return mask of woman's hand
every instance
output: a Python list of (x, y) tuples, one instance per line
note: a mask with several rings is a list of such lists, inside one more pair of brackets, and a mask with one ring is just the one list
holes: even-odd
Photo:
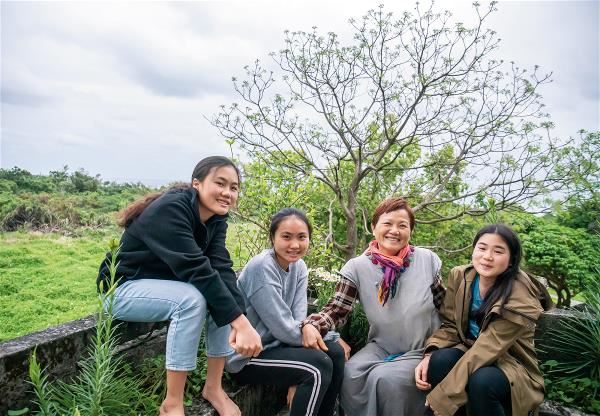
[(351, 347), (340, 337), (338, 340), (338, 342), (342, 347), (344, 349), (345, 357), (345, 361), (348, 361), (350, 357)]
[(287, 405), (290, 410), (291, 408), (291, 407), (295, 393), (296, 393), (297, 386), (295, 385), (293, 385), (288, 388), (287, 399)]
[(244, 315), (240, 315), (235, 320), (231, 322), (231, 327), (232, 327), (229, 338), (229, 343), (235, 351), (242, 355), (249, 357), (256, 357), (262, 350), (262, 343), (259, 335)]
[(307, 324), (302, 327), (302, 343), (303, 347), (325, 351), (328, 351), (326, 344), (325, 344), (321, 335), (315, 326), (311, 324)]
[(427, 354), (417, 366), (415, 369), (415, 373), (416, 387), (420, 390), (426, 391), (431, 389), (431, 384), (427, 380), (427, 375), (430, 358), (430, 354)]

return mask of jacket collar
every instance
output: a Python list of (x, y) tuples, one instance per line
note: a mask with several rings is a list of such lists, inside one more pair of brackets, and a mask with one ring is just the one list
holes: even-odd
[(475, 277), (477, 273), (472, 264), (470, 264), (466, 267), (465, 272), (465, 276), (466, 282), (470, 285), (475, 279)]
[[(507, 303), (501, 308), (502, 300), (497, 301), (492, 307), (482, 323), (481, 331), (489, 324), (493, 314), (499, 315), (508, 320), (523, 326), (529, 326), (534, 325), (542, 310), (542, 308), (536, 298), (537, 290), (529, 278), (524, 272), (520, 271), (515, 279), (510, 297)], [(463, 328), (467, 328), (469, 310), (471, 299), (471, 286), (477, 273), (472, 264), (463, 267), (464, 285), (462, 296), (462, 304), (457, 303), (455, 307), (462, 307), (462, 315), (460, 332), (466, 340), (466, 338)]]

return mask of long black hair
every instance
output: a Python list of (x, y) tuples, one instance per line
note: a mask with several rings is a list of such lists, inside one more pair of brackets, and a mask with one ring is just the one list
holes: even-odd
[[(118, 214), (118, 225), (125, 228), (129, 226), (150, 204), (161, 196), (170, 189), (177, 188), (188, 188), (192, 185), (178, 184), (162, 192), (157, 192), (146, 195), (130, 204)], [(241, 182), (241, 177), (239, 169), (231, 160), (226, 157), (220, 156), (210, 156), (199, 161), (192, 172), (191, 183), (195, 179), (201, 182), (206, 178), (213, 169), (223, 167), (230, 166), (234, 168), (238, 177), (238, 182)]]
[(287, 207), (289, 208), (284, 208), (279, 211), (272, 216), (269, 228), (269, 239), (272, 244), (278, 228), (281, 222), (288, 217), (293, 216), (299, 219), (305, 223), (308, 229), (309, 239), (311, 238), (312, 232), (312, 226), (308, 218), (304, 212), (298, 209)]
[(501, 309), (505, 305), (512, 291), (513, 283), (519, 273), (519, 269), (522, 256), (522, 252), (521, 243), (515, 231), (503, 224), (492, 224), (486, 226), (479, 230), (473, 241), (473, 249), (481, 237), (485, 234), (495, 234), (501, 237), (508, 246), (510, 258), (508, 268), (497, 276), (494, 283), (486, 295), (479, 309), (473, 315), (480, 326), (484, 318), (490, 311), (494, 304), (501, 300)]

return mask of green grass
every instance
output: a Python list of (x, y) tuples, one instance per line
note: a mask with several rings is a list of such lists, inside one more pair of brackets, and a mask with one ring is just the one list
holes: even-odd
[(118, 230), (87, 232), (81, 237), (68, 237), (55, 233), (46, 234), (21, 232), (0, 233), (0, 323), (0, 342), (91, 314), (97, 305), (95, 282), (98, 267), (107, 249), (109, 239), (118, 236)]
[[(86, 316), (94, 312), (97, 305), (97, 298), (95, 282), (99, 265), (108, 250), (108, 240), (120, 237), (120, 231), (115, 228), (93, 231), (79, 231), (77, 237), (67, 237), (58, 233), (25, 232), (21, 231), (0, 233), (0, 342)], [(248, 231), (254, 228), (232, 223), (229, 228), (227, 243), (236, 269), (241, 268), (258, 248), (249, 251), (248, 247), (254, 248), (254, 244), (245, 244), (244, 240), (248, 238)]]

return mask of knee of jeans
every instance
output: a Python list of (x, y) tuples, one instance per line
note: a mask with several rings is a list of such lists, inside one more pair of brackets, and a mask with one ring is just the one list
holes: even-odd
[(327, 354), (322, 351), (315, 351), (315, 356), (311, 364), (320, 372), (322, 380), (324, 384), (328, 385), (331, 379), (333, 368), (333, 363), (331, 359)]
[(432, 363), (437, 366), (443, 365), (447, 365), (447, 363), (451, 363), (453, 365), (461, 358), (464, 353), (460, 350), (455, 348), (444, 348), (432, 352), (430, 360), (430, 366)]
[(206, 342), (207, 356), (212, 357), (225, 357), (235, 353), (229, 343), (230, 328), (229, 325), (222, 327), (218, 327), (209, 325), (206, 335)]
[(482, 367), (477, 370), (469, 376), (468, 380), (467, 389), (468, 395), (470, 398), (485, 397), (489, 396), (490, 393), (492, 393), (492, 380), (490, 376), (491, 374), (488, 367)]
[(445, 377), (447, 372), (451, 370), (463, 354), (460, 350), (452, 348), (447, 348), (434, 351), (431, 355), (428, 368), (428, 378), (431, 378), (433, 376), (440, 376)]
[(205, 298), (196, 288), (191, 288), (191, 290), (187, 290), (181, 297), (178, 303), (178, 305), (182, 312), (183, 312), (201, 315), (203, 318), (206, 313), (207, 305)]
[(328, 354), (332, 361), (334, 366), (341, 364), (343, 365), (345, 361), (345, 352), (343, 348), (339, 343), (336, 342), (329, 345), (328, 346), (329, 349)]

